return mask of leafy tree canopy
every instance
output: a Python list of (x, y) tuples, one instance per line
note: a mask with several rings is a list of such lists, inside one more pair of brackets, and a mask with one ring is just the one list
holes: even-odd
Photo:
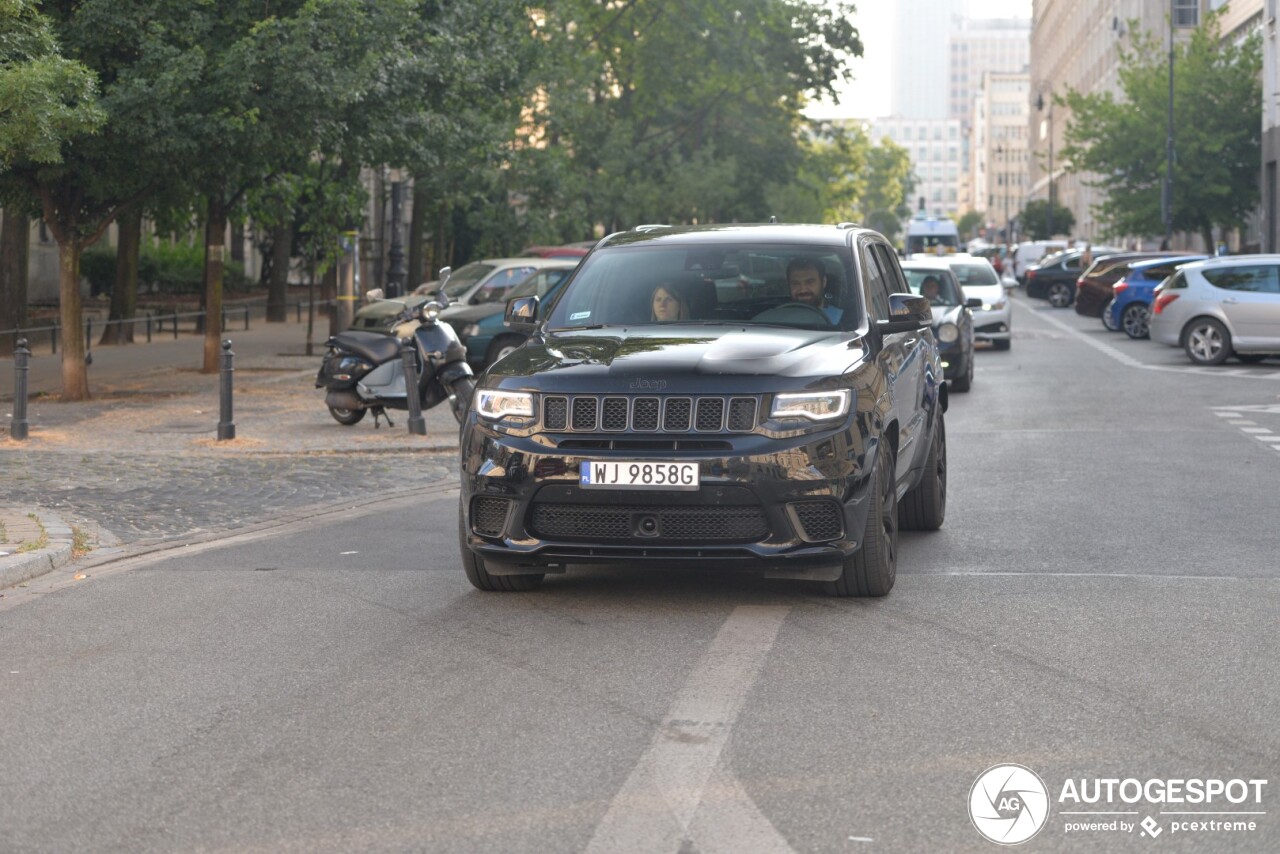
[(1075, 225), (1075, 218), (1071, 210), (1055, 201), (1050, 208), (1048, 200), (1038, 199), (1027, 203), (1019, 216), (1023, 231), (1034, 240), (1051, 239), (1054, 235), (1069, 234)]
[[(1174, 230), (1199, 232), (1213, 246), (1212, 227), (1238, 227), (1259, 202), (1258, 172), (1260, 159), (1261, 51), (1257, 33), (1236, 44), (1221, 40), (1220, 13), (1210, 13), (1185, 42), (1175, 46), (1173, 115), (1175, 140), (1173, 216)], [(1130, 46), (1122, 52), (1120, 72), (1121, 98), (1106, 93), (1086, 94), (1072, 90), (1055, 100), (1071, 108), (1063, 154), (1073, 171), (1098, 175), (1093, 184), (1107, 193), (1096, 212), (1115, 234), (1162, 234), (1161, 186), (1166, 172), (1165, 130), (1168, 107), (1168, 57), (1158, 37), (1133, 26)]]

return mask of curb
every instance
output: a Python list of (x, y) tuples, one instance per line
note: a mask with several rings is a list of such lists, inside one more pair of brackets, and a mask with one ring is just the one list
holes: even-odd
[(24, 553), (0, 557), (0, 589), (11, 587), (54, 570), (70, 561), (72, 554), (73, 531), (60, 517), (37, 509), (35, 514), (49, 541), (49, 545), (44, 548)]

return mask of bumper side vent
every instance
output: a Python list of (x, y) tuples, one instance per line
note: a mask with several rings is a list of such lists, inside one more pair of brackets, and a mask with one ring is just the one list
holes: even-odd
[(844, 520), (842, 510), (836, 502), (827, 500), (816, 500), (789, 503), (788, 508), (801, 539), (810, 542), (824, 542), (840, 538), (844, 533)]
[(511, 502), (506, 499), (491, 497), (477, 497), (472, 500), (471, 524), (473, 532), (479, 536), (494, 537), (501, 537), (505, 531), (507, 518)]

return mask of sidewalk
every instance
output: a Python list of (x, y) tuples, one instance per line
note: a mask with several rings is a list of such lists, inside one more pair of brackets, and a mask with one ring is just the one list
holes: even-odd
[[(455, 472), (459, 427), (446, 404), (426, 411), (427, 436), (409, 435), (406, 412), (392, 412), (394, 427), (375, 429), (371, 415), (352, 427), (334, 422), (314, 384), (328, 327), (314, 333), (312, 355), (306, 355), (306, 324), (256, 322), (251, 330), (227, 330), (234, 357), (232, 421), (236, 438), (219, 442), (220, 375), (200, 373), (204, 339), (187, 333), (176, 340), (93, 348), (93, 363), (88, 369), (91, 400), (77, 403), (60, 403), (61, 358), (37, 347), (28, 373), (28, 440), (12, 440), (14, 360), (0, 360), (0, 553), (0, 589), (15, 583), (13, 576), (70, 561), (73, 532), (64, 508), (83, 513), (88, 508), (106, 519), (79, 519), (91, 526), (97, 522), (170, 536), (182, 534), (176, 517), (190, 529), (208, 530), (219, 522), (279, 512), (289, 502), (333, 500), (377, 488), (375, 482), (345, 473), (404, 468), (396, 455), (431, 455), (410, 469), (420, 478)], [(214, 513), (229, 504), (234, 513)]]

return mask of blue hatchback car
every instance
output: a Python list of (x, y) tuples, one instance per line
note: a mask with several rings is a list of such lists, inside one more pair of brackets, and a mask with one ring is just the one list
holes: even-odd
[(1149, 337), (1148, 324), (1155, 288), (1181, 265), (1206, 259), (1206, 255), (1187, 255), (1146, 260), (1132, 264), (1130, 271), (1119, 281), (1113, 285), (1114, 298), (1110, 304), (1111, 320), (1109, 328), (1122, 329), (1130, 338), (1143, 339)]

